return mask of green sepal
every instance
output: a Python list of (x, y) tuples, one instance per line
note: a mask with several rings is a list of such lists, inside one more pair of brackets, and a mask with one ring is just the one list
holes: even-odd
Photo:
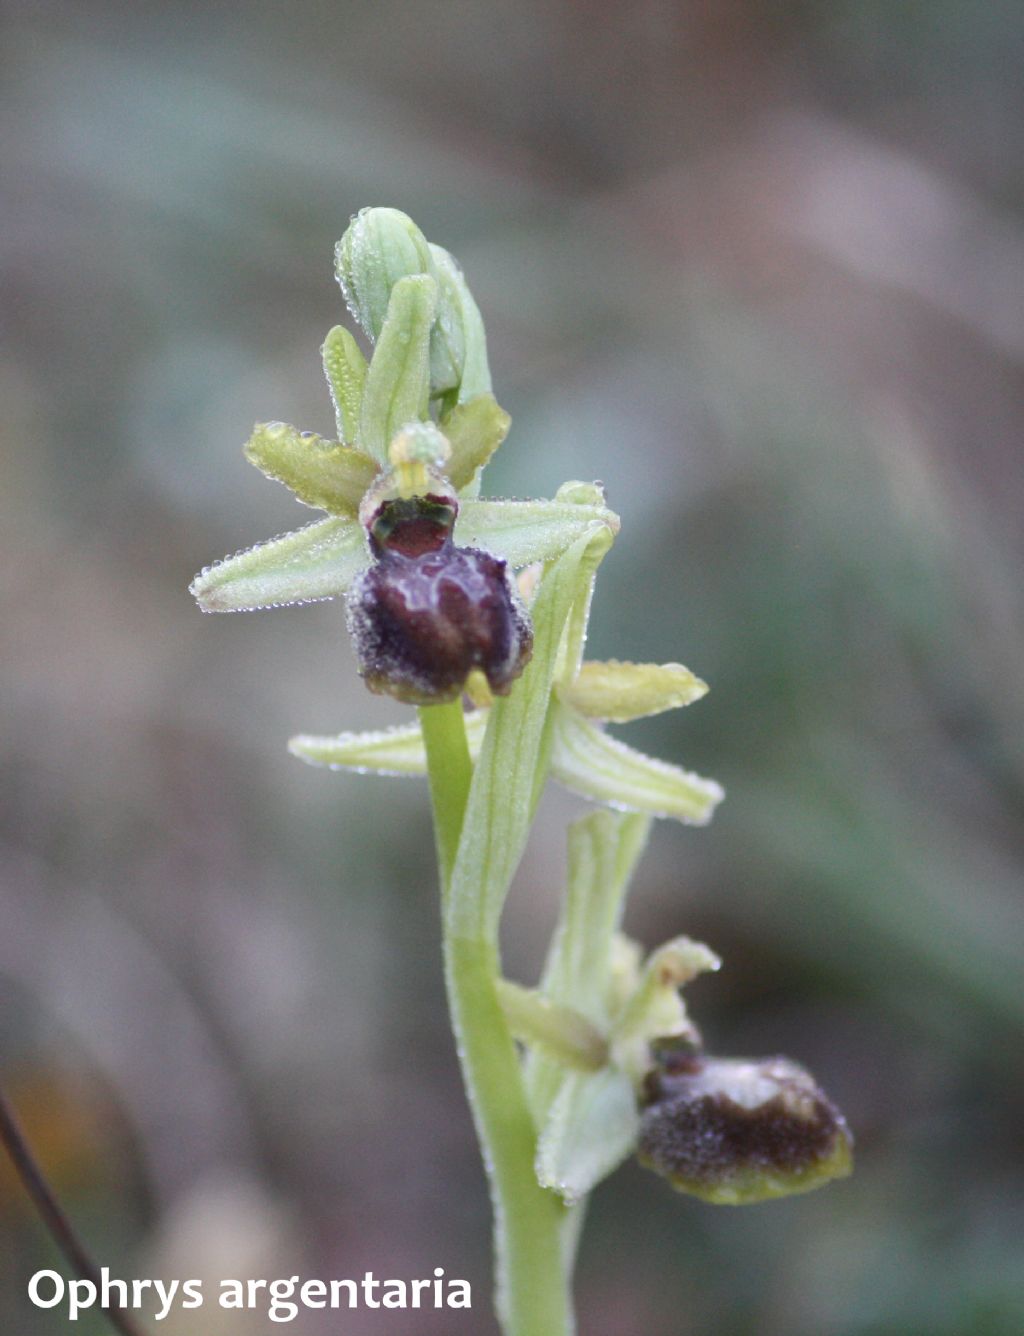
[(368, 455), (356, 447), (326, 440), (311, 432), (301, 432), (284, 422), (258, 423), (244, 450), (247, 459), (267, 476), (283, 483), (305, 504), (341, 516), (356, 517), (361, 499), (378, 473), (378, 466)]
[(609, 1054), (607, 1041), (595, 1027), (576, 1010), (553, 1001), (538, 990), (526, 988), (502, 977), (497, 982), (498, 996), (511, 1032), (515, 1038), (541, 1051), (563, 1066), (590, 1072), (598, 1071), (607, 1064)]
[(569, 1206), (579, 1201), (632, 1154), (636, 1147), (639, 1128), (639, 1118), (632, 1081), (621, 1070), (609, 1066), (596, 1073), (568, 1072), (558, 1090), (538, 1139), (536, 1171), (540, 1185), (558, 1192)]
[[(421, 727), (418, 721), (412, 724), (371, 732), (348, 732), (333, 736), (297, 735), (290, 740), (288, 746), (290, 753), (309, 763), (333, 769), (397, 776), (421, 776), (427, 773), (427, 760)], [(471, 754), (478, 754), (486, 726), (486, 713), (475, 710), (465, 716), (466, 732)]]
[(434, 280), (426, 274), (401, 278), (392, 288), (387, 315), (368, 370), (363, 393), (360, 424), (360, 441), (364, 448), (384, 465), (388, 464), (388, 446), (393, 436), (408, 422), (426, 419), (429, 399), (429, 342), (436, 305), (437, 288)]
[(600, 505), (579, 506), (548, 500), (470, 500), (462, 501), (455, 529), (455, 540), (460, 546), (482, 548), (502, 557), (515, 569), (559, 557), (581, 534), (599, 527), (606, 536), (599, 540), (602, 555), (619, 527), (619, 519), (613, 512)]
[(367, 564), (368, 556), (362, 527), (354, 519), (331, 517), (313, 523), (301, 529), (257, 545), (202, 570), (189, 588), (204, 612), (247, 611), (329, 599), (344, 594), (360, 570)]
[(442, 417), (439, 424), (451, 447), (451, 454), (444, 468), (455, 489), (461, 492), (477, 480), (480, 472), (507, 436), (511, 421), (510, 416), (498, 405), (492, 394), (482, 394), (465, 403), (459, 404)]
[(703, 825), (709, 821), (715, 807), (724, 796), (724, 790), (715, 782), (644, 754), (609, 736), (597, 726), (560, 702), (555, 702), (554, 709), (551, 773), (562, 784), (585, 797), (625, 810), (644, 812), (653, 816), (674, 818), (688, 824)]
[(328, 333), (321, 350), (324, 371), (334, 407), (339, 439), (350, 444), (358, 443), (360, 437), (362, 400), (368, 368), (367, 361), (351, 333), (344, 326), (334, 326)]
[(586, 717), (617, 723), (624, 723), (690, 704), (704, 696), (709, 689), (705, 683), (680, 664), (643, 664), (612, 661), (585, 661), (574, 679), (559, 686), (560, 699)]
[[(571, 790), (591, 800), (650, 817), (671, 817), (689, 824), (706, 824), (723, 793), (720, 785), (640, 752), (612, 738), (563, 704), (552, 705), (553, 730), (550, 763), (552, 777)], [(340, 769), (354, 769), (396, 774), (425, 775), (426, 760), (418, 725), (406, 728), (375, 733), (346, 733), (333, 737), (303, 737), (293, 740), (290, 748), (308, 762)], [(472, 758), (479, 756), (489, 710), (475, 710), (466, 715), (467, 740)], [(565, 1000), (582, 1009), (578, 994), (565, 994)], [(584, 952), (592, 970), (595, 958)]]

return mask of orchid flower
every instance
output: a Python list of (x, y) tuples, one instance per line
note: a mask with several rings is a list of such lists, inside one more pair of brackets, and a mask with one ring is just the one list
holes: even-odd
[[(840, 1114), (795, 1063), (707, 1058), (679, 990), (720, 961), (705, 945), (678, 936), (648, 954), (621, 930), (626, 891), (655, 816), (704, 825), (724, 795), (720, 784), (628, 746), (606, 728), (692, 704), (708, 686), (680, 663), (591, 662), (583, 658), (596, 573), (621, 524), (597, 483), (567, 481), (550, 500), (482, 499), (481, 473), (509, 432), (509, 417), (494, 399), (481, 317), (457, 262), (396, 209), (371, 209), (357, 215), (336, 249), (336, 272), (353, 315), (374, 349), (370, 361), (343, 325), (329, 331), (321, 352), (338, 426), (334, 441), (278, 422), (257, 424), (244, 450), (249, 461), (324, 517), (205, 568), (191, 587), (204, 612), (231, 612), (343, 598), (359, 670), (368, 687), (419, 707), (415, 721), (382, 731), (294, 737), (289, 749), (312, 765), (429, 778), (441, 887), (446, 981), (454, 1031), (494, 1199), (498, 1314), (506, 1336), (569, 1336), (573, 1329), (570, 1280), (581, 1215), (575, 1206), (633, 1151), (677, 1187), (709, 1201), (739, 1203), (806, 1189), (850, 1171), (850, 1136)], [(528, 988), (503, 977), (498, 923), (548, 776), (600, 806), (569, 829), (568, 879), (559, 924), (537, 986)]]

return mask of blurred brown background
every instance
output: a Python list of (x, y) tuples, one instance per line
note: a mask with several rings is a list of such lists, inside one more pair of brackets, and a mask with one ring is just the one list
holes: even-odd
[[(800, 0), (478, 3), (12, 3), (2, 10), (4, 314), (0, 467), (3, 804), (0, 810), (0, 1066), (56, 1186), (99, 1257), (120, 1275), (423, 1276), (438, 1265), (474, 1283), (473, 1312), (306, 1315), (291, 1331), (489, 1336), (487, 1201), (444, 1015), (426, 791), (416, 782), (336, 776), (303, 767), (284, 752), (290, 733), (373, 726), (402, 716), (358, 686), (337, 605), (203, 619), (184, 590), (205, 562), (309, 518), (239, 453), (255, 418), (332, 430), (317, 349), (342, 312), (331, 247), (358, 206), (393, 203), (461, 258), (487, 320), (497, 393), (515, 425), (487, 483), (492, 493), (548, 494), (566, 477), (603, 478), (624, 525), (599, 587), (590, 643), (594, 655), (682, 660), (713, 684), (708, 700), (626, 735), (723, 782), (730, 796), (708, 831), (660, 825), (632, 895), (628, 927), (650, 945), (683, 930), (712, 943), (726, 967), (691, 990), (691, 1007), (719, 1052), (789, 1053), (810, 1065), (846, 1109), (859, 1139), (856, 1177), (811, 1197), (734, 1212), (676, 1197), (656, 1178), (628, 1166), (596, 1196), (578, 1278), (583, 1336), (1018, 1336), (1024, 1328), (1021, 1024), (1022, 605), (1024, 270), (1021, 7), (1006, 1)], [(509, 973), (534, 979), (554, 911), (569, 798), (550, 792), (506, 919)], [(67, 1324), (27, 1303), (25, 1279), (54, 1255), (6, 1172), (0, 1176), (0, 1330), (38, 1336)], [(278, 1330), (255, 1315), (228, 1329), (209, 1305), (175, 1331)]]

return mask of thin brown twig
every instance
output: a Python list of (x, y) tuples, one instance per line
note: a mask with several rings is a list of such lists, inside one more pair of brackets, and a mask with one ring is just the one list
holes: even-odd
[[(13, 1109), (2, 1090), (0, 1090), (0, 1139), (51, 1237), (79, 1277), (95, 1285), (98, 1296), (102, 1291), (102, 1278), (99, 1270), (79, 1239), (44, 1176), (21, 1130)], [(145, 1332), (123, 1308), (113, 1305), (103, 1309), (113, 1328), (124, 1336), (145, 1336)]]

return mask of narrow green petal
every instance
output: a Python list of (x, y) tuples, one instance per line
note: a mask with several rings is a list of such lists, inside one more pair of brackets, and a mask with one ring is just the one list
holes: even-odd
[(387, 449), (393, 436), (409, 422), (426, 418), (429, 399), (429, 344), (436, 303), (437, 285), (429, 275), (417, 275), (400, 279), (392, 288), (387, 315), (367, 373), (361, 408), (360, 443), (385, 466), (388, 462)]
[(540, 561), (548, 561), (560, 555), (587, 530), (599, 523), (614, 535), (619, 529), (619, 518), (612, 512), (601, 505), (577, 505), (546, 500), (466, 500), (461, 503), (454, 539), (462, 546), (483, 548), (503, 558), (515, 569)]
[(352, 445), (359, 441), (361, 406), (368, 366), (366, 360), (355, 339), (345, 327), (338, 325), (329, 330), (322, 347), (323, 366), (334, 407), (339, 439)]
[[(334, 769), (348, 769), (363, 773), (401, 776), (426, 774), (427, 763), (420, 723), (416, 723), (374, 732), (352, 732), (331, 736), (297, 735), (287, 744), (292, 754), (312, 764)], [(486, 725), (486, 714), (476, 711), (465, 716), (467, 739), (473, 752), (478, 752)]]
[(621, 723), (653, 715), (694, 702), (707, 693), (708, 685), (680, 664), (641, 664), (611, 660), (606, 662), (584, 662), (575, 679), (559, 688), (560, 699), (589, 718)]
[(363, 530), (356, 520), (332, 517), (233, 555), (201, 571), (189, 589), (205, 612), (246, 611), (333, 598), (343, 594), (368, 561)]
[(703, 972), (717, 970), (722, 962), (707, 946), (682, 935), (663, 945), (650, 955), (644, 966), (637, 984), (617, 1019), (612, 1032), (613, 1051), (616, 1063), (638, 1080), (651, 1067), (650, 1044), (655, 1040), (684, 1036), (698, 1044), (700, 1036), (690, 1021), (679, 989)]
[(609, 1010), (612, 1015), (617, 1015), (625, 1003), (635, 990), (639, 981), (644, 960), (644, 951), (640, 944), (622, 932), (616, 932), (612, 938), (609, 998)]
[(560, 704), (556, 706), (551, 764), (552, 775), (567, 787), (593, 800), (626, 810), (645, 812), (653, 816), (671, 817), (689, 824), (706, 824), (725, 791), (717, 783), (648, 756), (610, 737), (572, 710)]
[(283, 483), (305, 504), (338, 515), (356, 517), (361, 499), (378, 473), (378, 466), (367, 454), (355, 447), (325, 440), (312, 432), (301, 432), (285, 423), (273, 422), (256, 425), (252, 436), (244, 448), (246, 458), (267, 476)]
[(635, 1149), (640, 1125), (632, 1083), (625, 1074), (615, 1068), (607, 1067), (595, 1074), (569, 1073), (563, 1082), (539, 1138), (536, 1167), (540, 1185), (555, 1190), (570, 1204), (581, 1199), (630, 1155)]
[(442, 418), (439, 424), (451, 447), (451, 453), (444, 470), (458, 492), (469, 486), (507, 436), (511, 419), (490, 394), (483, 394), (466, 403), (460, 404)]

